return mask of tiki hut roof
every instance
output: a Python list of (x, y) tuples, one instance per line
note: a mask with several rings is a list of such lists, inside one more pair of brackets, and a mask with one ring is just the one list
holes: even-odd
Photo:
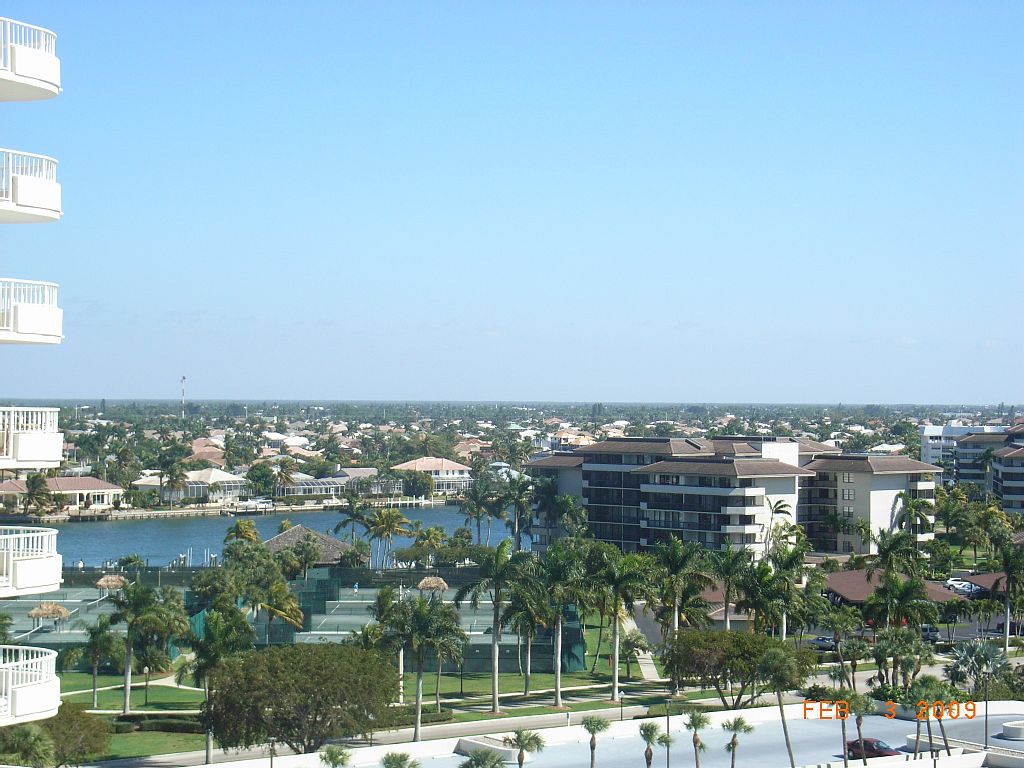
[(446, 591), (449, 587), (443, 578), (436, 576), (427, 576), (420, 581), (417, 586), (417, 589), (421, 591)]
[(307, 534), (312, 535), (320, 546), (322, 551), (320, 559), (316, 565), (323, 566), (334, 565), (341, 559), (343, 555), (353, 548), (350, 544), (301, 525), (296, 525), (264, 542), (271, 554), (293, 547), (303, 540)]
[(123, 588), (126, 583), (126, 578), (118, 574), (108, 574), (101, 577), (95, 584), (96, 588), (106, 590), (118, 590)]
[(58, 603), (52, 602), (41, 602), (39, 605), (29, 611), (28, 615), (30, 618), (51, 619), (63, 620), (69, 618), (70, 612), (65, 607)]

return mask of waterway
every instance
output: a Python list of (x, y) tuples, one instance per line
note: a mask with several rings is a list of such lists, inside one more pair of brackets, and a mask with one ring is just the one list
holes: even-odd
[[(54, 525), (59, 531), (57, 545), (67, 567), (72, 567), (80, 561), (89, 566), (99, 566), (130, 553), (137, 553), (152, 566), (164, 566), (176, 559), (191, 554), (191, 565), (203, 565), (210, 554), (220, 554), (227, 530), (239, 519), (253, 520), (263, 539), (267, 539), (276, 534), (283, 519), (329, 534), (343, 518), (335, 511), (310, 512), (292, 512), (239, 518), (217, 517), (179, 518), (66, 523)], [(464, 517), (454, 505), (428, 508), (410, 508), (401, 510), (411, 521), (420, 520), (424, 527), (440, 526), (449, 534), (464, 524)], [(396, 536), (395, 547), (407, 546), (412, 539)], [(493, 529), (491, 541), (504, 535), (504, 526)], [(350, 527), (337, 535), (344, 539), (350, 535)]]

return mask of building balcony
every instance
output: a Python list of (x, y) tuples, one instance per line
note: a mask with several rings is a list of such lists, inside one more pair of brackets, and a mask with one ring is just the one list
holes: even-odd
[(640, 483), (640, 491), (648, 493), (677, 494), (712, 496), (743, 497), (760, 497), (764, 495), (764, 487), (729, 487), (694, 485)]
[(936, 486), (934, 480), (910, 480), (908, 486), (909, 490), (934, 490)]
[(721, 527), (721, 531), (725, 533), (738, 534), (757, 534), (761, 532), (764, 526), (757, 524), (740, 524), (734, 525), (726, 524)]
[(55, 344), (62, 342), (63, 313), (57, 302), (58, 288), (57, 284), (0, 278), (0, 343)]
[(38, 469), (55, 468), (60, 465), (63, 451), (63, 435), (58, 429), (58, 408), (45, 408), (0, 406), (0, 470)]
[(56, 55), (56, 35), (49, 30), (0, 17), (0, 101), (28, 101), (52, 98), (60, 92), (60, 62)]
[(0, 527), (0, 598), (6, 598), (50, 592), (59, 589), (62, 582), (62, 557), (57, 550), (57, 533), (56, 529), (25, 527)]
[(62, 217), (61, 188), (57, 180), (57, 160), (46, 156), (19, 152), (7, 149), (0, 149), (0, 223), (30, 223), (54, 221)]
[(4, 727), (49, 718), (57, 714), (60, 703), (60, 684), (56, 672), (56, 651), (38, 648), (5, 645), (0, 647), (0, 727)]

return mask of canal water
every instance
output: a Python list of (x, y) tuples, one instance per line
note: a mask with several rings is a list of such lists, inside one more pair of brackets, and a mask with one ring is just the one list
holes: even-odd
[[(191, 551), (191, 565), (203, 565), (209, 553), (220, 554), (227, 530), (239, 519), (252, 519), (264, 540), (276, 534), (280, 523), (284, 519), (324, 533), (332, 533), (335, 525), (344, 518), (335, 511), (293, 512), (239, 518), (217, 517), (179, 518), (65, 523), (54, 526), (59, 530), (57, 545), (67, 568), (81, 562), (89, 566), (99, 566), (128, 554), (137, 553), (152, 566), (163, 566)], [(424, 527), (440, 526), (449, 534), (464, 524), (464, 517), (454, 505), (428, 508), (408, 508), (401, 511), (412, 521), (420, 520)], [(507, 534), (503, 524), (497, 523), (492, 529), (492, 544)], [(407, 546), (412, 539), (396, 536), (395, 547)], [(338, 536), (345, 539), (351, 534), (347, 526)]]

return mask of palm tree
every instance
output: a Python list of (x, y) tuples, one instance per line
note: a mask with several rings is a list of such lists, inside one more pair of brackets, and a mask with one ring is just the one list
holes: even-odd
[(505, 768), (504, 758), (497, 752), (485, 749), (471, 751), (466, 759), (459, 764), (458, 768)]
[(413, 759), (408, 753), (396, 752), (387, 752), (381, 759), (381, 768), (420, 768), (421, 764), (419, 761)]
[(783, 498), (771, 503), (769, 496), (765, 496), (765, 505), (769, 511), (769, 520), (765, 538), (765, 554), (770, 553), (772, 545), (772, 540), (776, 523), (776, 517), (787, 517), (792, 518), (792, 508)]
[(492, 491), (486, 503), (487, 505), (488, 513), (486, 521), (487, 525), (486, 531), (485, 546), (490, 546), (491, 528), (493, 521), (502, 521), (506, 519), (506, 498), (505, 494), (506, 484), (503, 480), (502, 482), (492, 487)]
[(187, 479), (184, 469), (180, 462), (175, 462), (168, 467), (166, 474), (166, 479), (163, 487), (170, 491), (182, 490), (186, 487)]
[(910, 575), (916, 574), (920, 563), (920, 555), (914, 538), (908, 531), (898, 531), (894, 533), (881, 529), (870, 537), (876, 549), (876, 554), (870, 561), (867, 568), (867, 575), (870, 579), (879, 569), (884, 573), (892, 572)]
[(255, 524), (252, 520), (237, 520), (236, 523), (229, 528), (225, 537), (224, 544), (233, 541), (246, 541), (255, 543), (259, 543), (261, 539)]
[(807, 670), (802, 668), (792, 652), (787, 648), (770, 648), (760, 660), (757, 667), (759, 677), (775, 692), (780, 713), (782, 727), (791, 768), (796, 768), (796, 764), (786, 718), (783, 697), (785, 691), (802, 688), (806, 680)]
[(410, 521), (398, 508), (385, 508), (376, 510), (370, 518), (368, 525), (368, 531), (372, 539), (376, 540), (378, 544), (378, 567), (382, 569), (386, 567), (387, 558), (390, 553), (393, 537), (410, 533), (407, 527)]
[(806, 574), (805, 556), (809, 549), (809, 544), (804, 536), (791, 546), (784, 545), (781, 538), (777, 539), (776, 544), (769, 557), (771, 563), (780, 579), (778, 587), (783, 597), (781, 608), (781, 641), (787, 641), (788, 619), (791, 605), (795, 603), (799, 605), (798, 593), (795, 587), (795, 582)]
[(517, 729), (509, 736), (504, 736), (503, 743), (509, 747), (518, 750), (517, 761), (520, 768), (522, 768), (525, 761), (526, 753), (536, 753), (542, 751), (545, 745), (544, 740), (537, 732), (524, 729)]
[(45, 507), (49, 502), (51, 495), (45, 477), (41, 474), (35, 473), (27, 476), (26, 480), (26, 485), (24, 493), (22, 495), (22, 504), (25, 516), (29, 514), (29, 508), (34, 506), (36, 510), (37, 515), (41, 515), (45, 514)]
[[(524, 678), (524, 696), (530, 696), (532, 664), (532, 644), (540, 628), (548, 627), (552, 619), (549, 597), (536, 569), (525, 567), (518, 581), (512, 585), (509, 602), (502, 615), (502, 625), (517, 633), (517, 647), (525, 637), (526, 643), (526, 664)], [(519, 673), (523, 674), (522, 666)]]
[(399, 704), (404, 704), (404, 662), (405, 640), (407, 633), (404, 622), (407, 615), (397, 599), (397, 593), (394, 587), (389, 585), (383, 585), (377, 590), (374, 601), (367, 610), (383, 631), (380, 639), (384, 639), (384, 635), (393, 640), (397, 651), (397, 657)]
[(284, 456), (277, 462), (277, 476), (276, 480), (278, 487), (282, 487), (289, 486), (294, 484), (294, 473), (297, 467), (296, 461), (290, 457)]
[(737, 608), (753, 615), (753, 627), (756, 632), (763, 631), (769, 626), (775, 626), (781, 618), (781, 611), (788, 596), (784, 577), (773, 569), (768, 562), (762, 560), (747, 566), (738, 583), (740, 598), (737, 602)]
[(867, 761), (864, 745), (863, 726), (863, 719), (865, 714), (874, 714), (877, 704), (875, 700), (864, 694), (856, 693), (843, 694), (843, 697), (848, 702), (849, 712), (855, 716), (855, 720), (858, 737), (858, 741), (863, 763), (866, 767)]
[(679, 608), (684, 592), (697, 588), (703, 589), (712, 587), (714, 583), (709, 568), (704, 548), (694, 542), (685, 544), (673, 534), (668, 541), (657, 544), (654, 550), (654, 557), (661, 570), (665, 594), (671, 598), (672, 611), (671, 626), (673, 634), (679, 630)]
[(611, 600), (612, 632), (612, 701), (620, 701), (619, 683), (620, 617), (624, 612), (632, 614), (636, 602), (653, 596), (654, 586), (652, 582), (653, 562), (649, 556), (636, 553), (630, 553), (611, 560), (602, 575), (604, 585), (608, 590)]
[(333, 528), (336, 535), (348, 524), (351, 528), (350, 544), (355, 545), (355, 530), (357, 525), (363, 526), (364, 531), (368, 531), (369, 517), (367, 513), (368, 508), (357, 491), (346, 489), (342, 494), (346, 504), (338, 510), (344, 519)]
[(117, 593), (109, 598), (115, 610), (111, 615), (111, 624), (125, 623), (126, 627), (124, 638), (125, 654), (124, 677), (123, 714), (129, 714), (130, 704), (133, 646), (142, 628), (149, 623), (159, 602), (157, 592), (152, 588), (133, 581), (127, 584)]
[(478, 608), (481, 596), (490, 596), (493, 611), (491, 644), (492, 686), (492, 713), (500, 714), (499, 697), (499, 646), (501, 630), (501, 616), (510, 590), (532, 557), (529, 553), (513, 552), (511, 540), (505, 539), (495, 548), (477, 548), (473, 558), (479, 566), (474, 579), (460, 588), (455, 595), (455, 607), (459, 608), (468, 596), (471, 607)]
[(742, 717), (736, 717), (732, 719), (724, 721), (721, 726), (723, 730), (732, 734), (730, 739), (725, 748), (731, 755), (731, 768), (736, 768), (736, 758), (739, 744), (738, 735), (751, 733), (755, 728)]
[(639, 629), (634, 629), (626, 633), (620, 640), (620, 656), (625, 659), (626, 667), (626, 676), (628, 680), (632, 679), (631, 670), (631, 665), (633, 661), (639, 662), (639, 658), (640, 654), (650, 652), (651, 646), (646, 637)]
[(114, 655), (121, 637), (111, 629), (110, 615), (100, 615), (94, 624), (88, 624), (83, 621), (76, 622), (75, 626), (85, 631), (86, 639), (83, 648), (84, 654), (89, 663), (92, 676), (92, 709), (98, 709), (98, 693), (97, 686), (98, 670), (100, 666)]
[[(186, 664), (179, 667), (175, 678), (180, 685), (187, 676), (191, 676), (197, 685), (203, 688), (206, 709), (210, 708), (210, 688), (209, 683), (212, 673), (217, 669), (231, 656), (253, 648), (254, 631), (240, 611), (236, 609), (223, 613), (214, 609), (210, 609), (205, 612), (202, 636), (192, 635), (191, 642), (193, 654)], [(206, 733), (205, 760), (207, 764), (212, 763), (213, 741), (213, 732), (208, 729)]]
[(268, 623), (272, 622), (275, 618), (279, 618), (297, 629), (302, 630), (304, 616), (297, 598), (291, 591), (285, 581), (281, 580), (271, 584), (266, 599), (257, 604), (257, 613), (261, 608), (268, 613)]
[(553, 705), (557, 708), (562, 708), (561, 682), (562, 666), (561, 662), (564, 612), (569, 604), (580, 602), (587, 590), (584, 568), (584, 554), (580, 546), (567, 539), (560, 539), (549, 548), (545, 557), (538, 562), (538, 575), (543, 584), (552, 603), (552, 616), (554, 624), (554, 650), (553, 657), (555, 697)]
[(609, 721), (600, 717), (591, 715), (583, 718), (582, 722), (582, 726), (590, 736), (590, 768), (595, 768), (596, 762), (597, 734), (602, 732), (608, 729), (610, 725)]
[(521, 549), (523, 531), (529, 528), (532, 520), (532, 501), (533, 497), (532, 480), (523, 475), (519, 477), (511, 477), (506, 480), (503, 494), (505, 506), (510, 509), (508, 524), (516, 552)]
[(937, 609), (929, 599), (923, 579), (915, 578), (901, 579), (896, 573), (886, 572), (878, 586), (865, 603), (864, 614), (873, 620), (876, 626), (885, 626), (898, 627), (904, 625), (916, 627), (923, 623), (937, 621)]
[(492, 483), (485, 477), (478, 477), (463, 493), (459, 501), (459, 509), (465, 517), (466, 526), (475, 523), (476, 531), (476, 543), (482, 546), (482, 525), (489, 515), (489, 504), (494, 491)]
[(53, 765), (54, 755), (54, 743), (47, 733), (40, 727), (33, 723), (10, 729), (4, 738), (4, 751), (16, 758), (19, 764), (26, 764), (35, 768), (43, 768)]
[(925, 529), (931, 525), (934, 512), (934, 507), (930, 501), (913, 497), (908, 491), (898, 493), (894, 501), (891, 530), (899, 529), (913, 533), (916, 528)]
[(328, 745), (323, 748), (320, 754), (321, 767), (326, 768), (347, 768), (351, 763), (351, 752), (346, 748), (335, 745)]
[(660, 727), (658, 723), (651, 721), (647, 721), (640, 724), (639, 729), (639, 733), (645, 745), (644, 757), (647, 768), (651, 768), (653, 757), (653, 746), (658, 743), (659, 737), (661, 736)]
[(711, 556), (712, 570), (716, 578), (723, 583), (724, 609), (724, 627), (727, 632), (731, 629), (730, 618), (730, 606), (736, 584), (744, 572), (749, 561), (749, 553), (744, 549), (733, 549), (731, 544), (727, 544), (726, 549), (713, 552)]
[(706, 751), (706, 747), (699, 735), (699, 731), (706, 728), (710, 725), (710, 719), (707, 714), (699, 710), (694, 709), (690, 711), (684, 724), (686, 729), (693, 732), (692, 741), (694, 752), (695, 764), (695, 768), (700, 768), (701, 764), (701, 760), (700, 756), (702, 752)]
[(1010, 666), (1005, 653), (994, 644), (980, 639), (973, 639), (955, 646), (950, 654), (951, 663), (946, 667), (947, 677), (955, 684), (971, 680), (973, 689), (972, 693), (976, 696), (982, 687), (984, 691), (985, 701), (985, 742), (986, 748), (988, 743), (988, 691), (989, 683), (992, 678), (1009, 670)]
[(822, 628), (831, 630), (837, 659), (843, 682), (849, 685), (855, 689), (855, 685), (850, 681), (851, 676), (847, 672), (843, 654), (843, 642), (844, 636), (860, 627), (862, 623), (862, 618), (860, 612), (851, 606), (836, 606), (830, 605), (829, 609), (820, 617), (819, 624)]
[(1000, 551), (1000, 556), (1002, 575), (997, 578), (992, 588), (993, 593), (1002, 592), (1004, 600), (1004, 653), (1009, 655), (1009, 642), (1011, 626), (1012, 604), (1018, 601), (1024, 584), (1024, 549), (1011, 544)]

